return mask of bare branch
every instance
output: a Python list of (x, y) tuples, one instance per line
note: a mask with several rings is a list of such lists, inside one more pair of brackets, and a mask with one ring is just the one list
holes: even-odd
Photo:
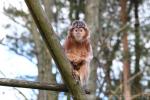
[(146, 93), (142, 92), (144, 93), (139, 93), (135, 95), (133, 95), (131, 100), (135, 100), (137, 98), (141, 96), (145, 96), (150, 97), (150, 93)]
[(28, 88), (36, 89), (45, 90), (57, 91), (62, 92), (68, 92), (68, 90), (65, 86), (64, 84), (56, 84), (44, 83), (36, 82), (21, 80), (10, 79), (4, 78), (0, 78), (0, 85), (5, 86), (15, 87)]
[[(136, 74), (128, 79), (127, 84), (131, 84), (129, 83), (135, 80), (134, 79), (138, 77), (138, 76), (142, 74), (145, 69), (142, 71), (140, 71)], [(116, 89), (115, 91), (112, 91), (112, 93), (114, 95), (111, 95), (109, 98), (111, 100), (112, 98), (112, 96), (115, 95), (117, 95), (117, 93), (119, 90), (120, 89), (123, 87), (123, 84), (120, 84)], [(133, 98), (134, 98), (134, 97), (133, 96)]]

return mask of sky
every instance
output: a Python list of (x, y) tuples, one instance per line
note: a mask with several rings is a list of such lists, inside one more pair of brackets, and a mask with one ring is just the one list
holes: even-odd
[[(20, 56), (16, 54), (12, 51), (10, 51), (8, 47), (0, 44), (0, 78), (5, 78), (18, 79), (22, 79), (31, 81), (35, 81), (36, 78), (38, 74), (38, 70), (36, 64), (33, 62), (22, 56)], [(3, 5), (1, 6), (0, 7), (0, 17), (1, 21), (0, 26), (0, 42), (3, 41), (5, 41), (5, 37), (6, 35), (10, 35), (17, 30), (18, 33), (21, 33), (25, 30), (21, 28), (7, 17), (6, 15), (5, 17), (3, 10), (3, 6), (8, 7), (9, 5), (10, 4), (18, 8), (18, 9), (23, 8), (24, 11), (28, 12), (27, 8), (23, 0), (0, 0), (0, 5)], [(25, 100), (25, 98), (28, 100), (36, 100), (37, 98), (38, 90), (29, 89), (21, 88), (16, 88), (0, 86), (0, 100), (6, 100), (7, 97), (7, 100)], [(66, 96), (64, 96), (64, 93), (61, 93), (59, 94), (60, 100), (66, 100)], [(6, 24), (10, 24), (16, 28), (9, 28), (9, 30), (4, 28), (5, 25), (8, 25)]]
[[(0, 78), (4, 78), (19, 79), (24, 79), (32, 81), (35, 81), (31, 78), (27, 78), (24, 76), (32, 77), (36, 78), (38, 74), (37, 65), (30, 61), (26, 58), (22, 56), (17, 55), (13, 52), (8, 49), (9, 48), (3, 45), (0, 45)], [(6, 87), (0, 86), (0, 100), (6, 100), (7, 97), (7, 100), (25, 100), (25, 96), (28, 100), (36, 100), (36, 94), (39, 92), (36, 90), (26, 89), (22, 88), (18, 88)], [(25, 4), (24, 5), (20, 5), (20, 3), (24, 0), (0, 0), (0, 17), (1, 21), (0, 26), (0, 41), (5, 40), (5, 35), (7, 34), (11, 34), (13, 30), (6, 30), (3, 26), (9, 23), (11, 23), (13, 25), (12, 21), (7, 17), (4, 15), (3, 8), (4, 4), (3, 4), (5, 1), (5, 5), (6, 7), (9, 6), (6, 2), (8, 2), (18, 7), (19, 8), (20, 6), (22, 7), (27, 11), (27, 8)], [(20, 93), (22, 92), (24, 95), (24, 96)], [(16, 26), (15, 23), (14, 26)]]
[[(14, 52), (10, 52), (10, 50), (6, 47), (2, 45), (0, 45), (0, 78), (5, 78), (18, 79), (22, 79), (22, 78), (26, 80), (33, 81), (35, 80), (28, 78), (24, 77), (26, 76), (31, 77), (36, 77), (38, 73), (36, 65), (32, 63), (32, 62), (25, 58), (26, 57), (16, 55)], [(39, 93), (38, 92), (34, 90), (34, 91), (30, 89), (24, 89), (20, 88), (16, 89), (10, 87), (6, 87), (0, 86), (0, 99), (2, 100), (6, 100), (7, 97), (7, 100), (24, 100), (24, 98), (18, 91), (18, 90), (23, 92), (22, 93), (29, 99), (27, 100), (34, 100), (36, 99), (36, 95), (35, 94)]]

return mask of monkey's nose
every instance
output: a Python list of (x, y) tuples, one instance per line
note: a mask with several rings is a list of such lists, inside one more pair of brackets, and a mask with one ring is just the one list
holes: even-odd
[(77, 35), (80, 35), (79, 31), (78, 33), (77, 31)]

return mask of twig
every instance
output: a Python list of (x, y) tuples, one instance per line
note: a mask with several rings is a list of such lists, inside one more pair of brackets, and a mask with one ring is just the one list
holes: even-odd
[(139, 93), (137, 94), (133, 96), (132, 95), (132, 100), (134, 100), (138, 97), (141, 96), (146, 96), (150, 97), (150, 93)]
[[(142, 74), (144, 70), (142, 71), (140, 71), (129, 79), (127, 82), (128, 85), (131, 81), (132, 81), (138, 76)], [(123, 85), (124, 84), (120, 84), (113, 93), (112, 91), (112, 94), (114, 94), (110, 96), (109, 99), (110, 100), (111, 100), (112, 96), (116, 94)]]

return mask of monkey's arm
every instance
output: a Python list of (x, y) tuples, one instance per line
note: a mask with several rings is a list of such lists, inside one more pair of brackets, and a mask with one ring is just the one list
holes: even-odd
[(76, 63), (80, 63), (81, 59), (82, 58), (77, 55), (73, 53), (66, 53), (67, 57), (69, 60), (70, 61)]
[(81, 57), (80, 59), (83, 61), (88, 62), (90, 62), (93, 57), (93, 54), (91, 45), (89, 45), (89, 51), (85, 52)]
[(93, 55), (92, 46), (90, 44), (90, 50), (88, 54), (88, 56), (86, 60), (87, 61), (91, 61), (93, 57)]
[(81, 55), (78, 55), (78, 53), (73, 53), (73, 52), (69, 54), (68, 52), (68, 57), (72, 64), (75, 68), (79, 69), (80, 67), (81, 66), (87, 63), (91, 63), (90, 62), (93, 57), (93, 54), (91, 45), (89, 43), (89, 47), (88, 51), (84, 50), (83, 49)]

